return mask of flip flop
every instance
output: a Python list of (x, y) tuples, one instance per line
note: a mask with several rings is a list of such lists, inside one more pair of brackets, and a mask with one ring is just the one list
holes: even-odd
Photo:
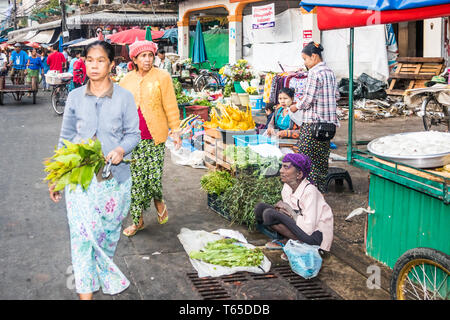
[(164, 205), (164, 209), (162, 213), (160, 214), (157, 209), (156, 212), (157, 210), (158, 219), (157, 219), (159, 224), (161, 225), (167, 223), (168, 219), (168, 214), (165, 219), (161, 221), (160, 218), (163, 217), (165, 212), (167, 212), (167, 208), (165, 202)]
[(143, 226), (134, 229), (134, 231), (128, 234), (125, 232), (126, 228), (123, 232), (124, 235), (128, 237), (134, 236), (137, 232), (144, 229), (145, 227), (145, 225), (141, 225)]
[(265, 248), (271, 250), (282, 250), (282, 249), (284, 246), (284, 244), (278, 240), (274, 240), (265, 244)]

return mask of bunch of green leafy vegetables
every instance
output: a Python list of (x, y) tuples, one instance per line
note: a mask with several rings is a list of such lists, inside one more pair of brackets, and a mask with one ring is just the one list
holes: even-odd
[(275, 157), (263, 157), (257, 153), (253, 151), (250, 147), (246, 146), (245, 147), (241, 146), (230, 145), (225, 148), (224, 154), (228, 162), (232, 163), (234, 169), (239, 172), (246, 172), (250, 173), (253, 172), (253, 174), (259, 176), (260, 178), (278, 175), (280, 167), (281, 160)]
[(191, 102), (192, 100), (192, 98), (186, 95), (183, 90), (181, 82), (176, 79), (174, 79), (173, 82), (173, 84), (176, 96), (177, 102), (179, 105), (192, 103)]
[(77, 185), (81, 185), (83, 190), (87, 190), (94, 175), (98, 173), (101, 168), (105, 165), (105, 160), (102, 152), (100, 140), (93, 140), (89, 139), (87, 143), (74, 144), (67, 140), (63, 140), (64, 146), (56, 150), (54, 155), (44, 161), (45, 169), (43, 170), (49, 174), (44, 179), (55, 185), (55, 191), (63, 190), (69, 184), (71, 190), (75, 190)]
[(200, 251), (194, 251), (189, 254), (190, 258), (200, 260), (211, 264), (229, 267), (246, 266), (250, 267), (253, 266), (259, 266), (264, 259), (264, 255), (261, 250), (257, 248), (251, 249), (239, 244), (236, 239), (223, 239), (210, 242)]
[(201, 189), (205, 191), (206, 193), (220, 195), (232, 186), (234, 182), (234, 178), (232, 176), (229, 172), (225, 171), (215, 170), (217, 171), (211, 171), (207, 173), (202, 177), (200, 181)]
[(256, 226), (256, 223), (254, 211), (256, 205), (262, 202), (273, 205), (281, 200), (281, 192), (283, 185), (279, 177), (261, 178), (252, 174), (247, 174), (243, 173), (237, 177), (231, 187), (230, 187), (218, 197), (223, 210), (228, 213), (231, 219), (232, 223), (237, 223), (241, 225), (247, 225), (249, 230), (254, 230)]

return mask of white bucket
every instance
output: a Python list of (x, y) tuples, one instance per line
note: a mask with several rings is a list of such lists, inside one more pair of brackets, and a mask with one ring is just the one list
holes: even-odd
[(252, 110), (260, 110), (262, 109), (263, 97), (262, 95), (250, 95), (249, 97), (250, 103)]

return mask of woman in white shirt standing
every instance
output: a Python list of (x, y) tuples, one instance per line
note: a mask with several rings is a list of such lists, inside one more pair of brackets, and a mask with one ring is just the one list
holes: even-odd
[[(282, 161), (282, 167), (280, 171), (281, 180), (284, 184), (281, 194), (283, 199), (274, 206), (263, 203), (258, 204), (255, 209), (255, 215), (257, 223), (276, 232), (284, 237), (283, 240), (267, 243), (265, 248), (272, 249), (281, 249), (283, 245), (290, 239), (297, 240), (312, 245), (318, 245), (323, 251), (329, 251), (333, 238), (333, 214), (331, 208), (325, 201), (320, 191), (311, 183), (307, 179), (311, 169), (311, 161), (308, 156), (301, 154), (292, 154), (286, 154)], [(284, 253), (281, 258), (286, 259)]]

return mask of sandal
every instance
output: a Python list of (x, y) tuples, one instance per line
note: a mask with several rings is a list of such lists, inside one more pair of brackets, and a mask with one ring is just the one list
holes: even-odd
[[(134, 236), (137, 232), (144, 229), (146, 227), (143, 224), (139, 227), (133, 224), (133, 225), (130, 226), (126, 228), (123, 232), (124, 235), (128, 237)], [(129, 233), (126, 232), (127, 228), (128, 229), (132, 227), (134, 227), (133, 231)]]
[(165, 203), (163, 201), (164, 205), (164, 209), (162, 213), (159, 213), (157, 209), (156, 211), (157, 211), (158, 218), (157, 216), (158, 220), (158, 223), (161, 225), (167, 223), (168, 219), (168, 213), (165, 219), (161, 220), (161, 218), (165, 215), (163, 214), (167, 213), (167, 208)]
[(284, 244), (278, 240), (274, 240), (265, 244), (265, 248), (271, 250), (282, 250), (282, 249), (284, 246)]

